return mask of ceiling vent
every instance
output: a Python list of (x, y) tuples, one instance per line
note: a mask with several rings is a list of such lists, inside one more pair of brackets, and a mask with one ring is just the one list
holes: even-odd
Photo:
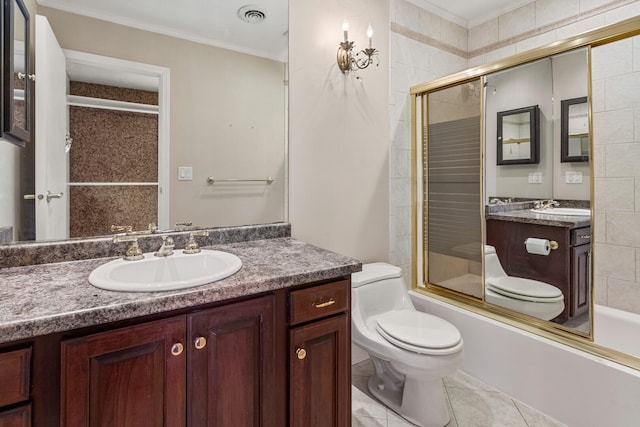
[(267, 13), (258, 6), (254, 5), (247, 5), (240, 8), (237, 13), (239, 18), (243, 21), (249, 23), (255, 24), (263, 22), (267, 18)]

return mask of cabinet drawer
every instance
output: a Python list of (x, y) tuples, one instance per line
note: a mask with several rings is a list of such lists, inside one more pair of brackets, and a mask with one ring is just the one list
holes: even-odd
[(31, 354), (31, 348), (26, 348), (0, 354), (0, 392), (0, 407), (28, 400), (30, 391), (30, 376)]
[(585, 227), (583, 228), (575, 229), (571, 230), (571, 245), (576, 246), (590, 243), (591, 239), (591, 234), (590, 227)]
[(290, 322), (292, 325), (320, 318), (348, 310), (350, 302), (350, 282), (347, 280), (340, 281), (290, 292)]
[(0, 427), (31, 427), (31, 404), (27, 404), (8, 410), (4, 411), (0, 411)]

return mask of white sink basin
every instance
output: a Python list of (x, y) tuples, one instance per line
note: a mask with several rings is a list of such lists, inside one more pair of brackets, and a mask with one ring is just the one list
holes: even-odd
[(203, 249), (199, 254), (184, 254), (182, 250), (177, 250), (170, 257), (157, 257), (152, 253), (144, 253), (144, 259), (135, 261), (128, 261), (120, 259), (109, 262), (98, 267), (89, 275), (89, 282), (99, 288), (116, 291), (133, 292), (150, 292), (182, 289), (214, 282), (225, 278), (237, 272), (242, 266), (242, 261), (235, 255), (219, 251)]
[(561, 208), (553, 207), (555, 208), (537, 209), (531, 209), (531, 211), (542, 214), (551, 215), (576, 216), (590, 216), (591, 214), (590, 209), (578, 208)]

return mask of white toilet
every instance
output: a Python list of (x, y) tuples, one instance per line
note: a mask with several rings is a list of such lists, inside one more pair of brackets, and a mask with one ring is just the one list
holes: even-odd
[(412, 423), (425, 427), (443, 427), (449, 422), (449, 410), (445, 399), (442, 378), (456, 370), (462, 360), (463, 340), (458, 330), (451, 324), (443, 319), (416, 310), (409, 298), (400, 268), (384, 263), (363, 264), (362, 272), (352, 274), (352, 338), (354, 343), (368, 352), (374, 365), (375, 373), (368, 381), (368, 388), (374, 396)]
[(551, 320), (560, 314), (564, 309), (564, 296), (559, 288), (544, 282), (528, 279), (508, 276), (502, 267), (494, 247), (489, 245), (484, 245), (485, 269), (485, 301), (515, 311), (544, 320)]

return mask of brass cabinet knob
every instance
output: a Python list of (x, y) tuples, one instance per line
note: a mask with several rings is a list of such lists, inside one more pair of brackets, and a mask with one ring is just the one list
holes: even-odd
[(205, 347), (207, 342), (205, 337), (197, 337), (194, 342), (194, 344), (195, 348), (199, 350), (204, 348)]
[(171, 349), (171, 353), (173, 356), (177, 356), (181, 354), (183, 352), (184, 348), (183, 344), (181, 343), (176, 343), (172, 345)]
[(303, 348), (300, 348), (296, 349), (296, 354), (298, 358), (298, 359), (302, 360), (305, 359), (307, 353), (305, 349)]

